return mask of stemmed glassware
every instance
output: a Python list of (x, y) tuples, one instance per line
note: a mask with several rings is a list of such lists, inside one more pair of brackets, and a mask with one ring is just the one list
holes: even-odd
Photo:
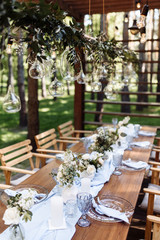
[(88, 193), (84, 192), (80, 193), (78, 193), (77, 196), (77, 204), (79, 209), (82, 213), (82, 217), (78, 220), (78, 225), (82, 227), (88, 227), (90, 224), (90, 222), (87, 218), (86, 220), (86, 215), (89, 210), (91, 207), (92, 199), (92, 195)]
[(112, 123), (114, 127), (115, 130), (116, 128), (116, 126), (118, 122), (118, 119), (116, 118), (112, 118)]

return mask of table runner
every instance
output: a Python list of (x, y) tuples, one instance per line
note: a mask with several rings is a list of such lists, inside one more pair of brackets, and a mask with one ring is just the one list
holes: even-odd
[[(53, 195), (58, 194), (58, 192), (55, 186), (48, 196), (48, 198), (44, 201), (38, 204), (33, 206), (31, 210), (33, 214), (32, 219), (33, 220), (26, 222), (28, 223), (22, 222), (20, 223), (22, 223), (25, 230), (25, 240), (32, 240), (30, 239), (39, 240), (60, 240), (64, 239), (66, 240), (70, 240), (74, 234), (76, 230), (75, 226), (77, 222), (81, 215), (81, 214), (78, 209), (76, 214), (74, 218), (70, 218), (66, 219), (67, 228), (62, 230), (49, 230), (48, 221), (49, 218), (51, 213), (50, 208), (50, 199)], [(91, 184), (91, 193), (94, 198), (102, 188), (103, 187), (105, 182), (108, 182), (115, 168), (112, 163), (112, 154), (110, 154), (109, 159), (105, 161), (102, 169), (99, 169), (92, 181)], [(7, 229), (1, 234), (0, 235), (0, 240), (10, 240), (9, 235), (9, 230)]]

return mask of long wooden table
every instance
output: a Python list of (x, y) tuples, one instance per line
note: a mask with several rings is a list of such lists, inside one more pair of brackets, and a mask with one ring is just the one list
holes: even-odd
[[(108, 194), (121, 197), (128, 200), (135, 208), (137, 200), (141, 187), (145, 172), (145, 170), (139, 171), (129, 171), (123, 170), (122, 175), (118, 176), (112, 174), (110, 181), (106, 183), (98, 195), (100, 196), (103, 194)], [(90, 218), (91, 224), (88, 228), (82, 228), (76, 225), (76, 231), (72, 239), (73, 240), (118, 240), (126, 240), (129, 228), (129, 224), (121, 223), (105, 223), (97, 221)], [(55, 183), (52, 177), (49, 173), (50, 173), (52, 169), (58, 167), (62, 162), (58, 160), (54, 160), (42, 168), (40, 170), (23, 182), (23, 184), (37, 184), (46, 187), (50, 191), (54, 187)], [(123, 159), (125, 160), (131, 158), (132, 160), (148, 162), (151, 153), (151, 149), (137, 148), (133, 148), (133, 151), (125, 151)], [(0, 233), (4, 231), (8, 227), (4, 223), (2, 219), (5, 207), (0, 200)], [(72, 146), (72, 151), (77, 152), (85, 152), (82, 141), (73, 147)], [(149, 141), (152, 145), (155, 137), (147, 137), (141, 136), (138, 138), (134, 139), (134, 141)], [(153, 127), (143, 127), (143, 130), (151, 131), (155, 133), (157, 129)]]

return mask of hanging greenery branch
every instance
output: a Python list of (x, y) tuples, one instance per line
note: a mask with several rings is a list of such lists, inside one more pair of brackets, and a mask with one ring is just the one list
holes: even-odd
[[(68, 46), (71, 50), (68, 57), (72, 62), (75, 54), (73, 49), (78, 48), (88, 52), (89, 55), (93, 55), (94, 59), (99, 63), (103, 58), (110, 64), (114, 65), (117, 61), (132, 62), (137, 65), (138, 61), (135, 53), (120, 45), (114, 40), (107, 40), (104, 36), (100, 35), (95, 38), (91, 38), (86, 36), (83, 31), (80, 24), (72, 17), (68, 26), (64, 20), (68, 14), (65, 11), (61, 10), (58, 4), (53, 2), (47, 3), (43, 0), (39, 0), (39, 3), (25, 2), (20, 2), (9, 0), (5, 0), (0, 5), (0, 28), (1, 38), (0, 42), (1, 54), (2, 56), (2, 40), (10, 37), (16, 40), (17, 38), (16, 32), (19, 28), (23, 29), (23, 38), (20, 40), (28, 44), (28, 48), (30, 48), (30, 57), (33, 58), (37, 57), (39, 61), (46, 58), (44, 52), (49, 54), (53, 50), (57, 50), (61, 52)], [(8, 28), (10, 28), (12, 33), (8, 36)]]

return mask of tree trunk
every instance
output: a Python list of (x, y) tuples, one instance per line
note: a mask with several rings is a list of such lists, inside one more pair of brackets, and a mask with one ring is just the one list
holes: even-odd
[[(20, 117), (19, 121), (19, 125), (22, 127), (28, 126), (27, 125), (27, 117), (26, 108), (25, 93), (24, 78), (24, 74), (23, 57), (23, 52), (21, 49), (21, 53), (18, 54), (18, 69), (17, 67), (18, 75), (18, 90), (21, 103)], [(21, 32), (20, 35), (21, 37)]]
[[(157, 92), (160, 92), (160, 74), (157, 74), (157, 83), (158, 81), (157, 88)], [(158, 34), (158, 38), (160, 38), (160, 9), (159, 11), (159, 29), (158, 27), (159, 31)], [(159, 42), (159, 48), (158, 57), (158, 61), (160, 61), (160, 40)], [(157, 95), (157, 99), (156, 97), (157, 102), (160, 102), (160, 95)], [(158, 72), (160, 72), (160, 63), (158, 63)]]
[(36, 150), (36, 144), (34, 138), (34, 136), (38, 134), (39, 132), (39, 116), (38, 109), (39, 105), (38, 98), (38, 80), (36, 79), (32, 79), (29, 75), (28, 78), (28, 137), (31, 141), (32, 146), (34, 151)]
[(41, 81), (42, 85), (42, 97), (46, 98), (47, 95), (46, 90), (46, 86), (45, 77), (42, 77)]
[[(128, 22), (123, 21), (123, 40), (128, 40)], [(121, 112), (128, 113), (130, 113), (130, 105), (124, 105), (122, 104), (121, 107)], [(128, 101), (129, 103), (130, 99), (130, 98), (129, 94), (122, 94), (121, 96), (121, 100), (122, 102), (124, 101)], [(125, 85), (122, 90), (122, 91), (127, 92), (129, 91), (128, 86), (129, 85)], [(122, 81), (124, 78), (124, 68), (122, 65), (122, 71), (123, 75), (122, 76)], [(125, 42), (122, 44), (128, 47), (128, 42)], [(124, 21), (125, 19), (125, 15), (129, 13), (125, 13), (124, 16)]]
[[(150, 35), (149, 33), (150, 37), (148, 38), (153, 39), (154, 33), (154, 11), (152, 8), (150, 11), (150, 20), (149, 25)], [(150, 64), (150, 69), (149, 69), (151, 73), (150, 76), (150, 92), (152, 92), (152, 79), (153, 73), (152, 75), (153, 67), (153, 63)], [(149, 58), (146, 59), (149, 59), (151, 62), (153, 59), (152, 52), (150, 52), (150, 54)], [(153, 42), (154, 41), (150, 42), (150, 44), (149, 49), (153, 50)]]
[(13, 84), (14, 76), (13, 78), (13, 74), (12, 59), (12, 54), (8, 54), (8, 71), (9, 69), (8, 74), (8, 81), (7, 86), (10, 86), (8, 85)]
[[(144, 92), (148, 90), (148, 88), (147, 84), (143, 84), (143, 82), (147, 82), (147, 74), (144, 74), (140, 73), (139, 76), (138, 92)], [(148, 102), (148, 96), (146, 95), (140, 94), (142, 95), (138, 95), (137, 100), (139, 102)], [(147, 64), (142, 62), (140, 68), (140, 72), (145, 72), (147, 71)], [(139, 47), (140, 50), (144, 50), (145, 48), (145, 43), (141, 43), (140, 42)], [(141, 61), (145, 60), (145, 53), (141, 52), (140, 55), (140, 59)], [(143, 110), (144, 106), (142, 106), (138, 105), (137, 107), (136, 105), (136, 110)]]
[[(102, 86), (102, 91), (97, 93), (97, 100), (99, 100), (103, 101), (104, 97), (104, 93), (103, 90), (107, 84), (106, 79), (105, 78), (98, 80), (101, 82)], [(107, 25), (105, 23), (106, 15), (102, 14), (101, 15), (100, 29), (105, 35), (106, 31), (106, 27)], [(95, 114), (95, 120), (93, 121), (97, 122), (101, 122), (102, 120), (103, 114)], [(101, 112), (103, 112), (103, 104), (101, 103), (97, 103), (96, 106), (96, 111)]]

